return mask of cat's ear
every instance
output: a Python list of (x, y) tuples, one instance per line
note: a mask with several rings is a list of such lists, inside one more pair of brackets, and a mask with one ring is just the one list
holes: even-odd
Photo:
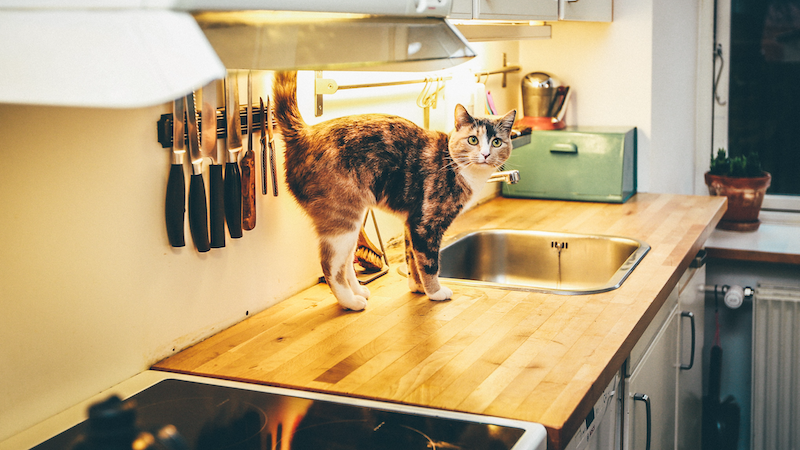
[(516, 110), (511, 110), (498, 120), (499, 126), (509, 132), (512, 130), (515, 120), (516, 114)]
[(458, 130), (463, 126), (472, 125), (474, 122), (474, 120), (463, 105), (457, 103), (455, 110), (455, 129)]

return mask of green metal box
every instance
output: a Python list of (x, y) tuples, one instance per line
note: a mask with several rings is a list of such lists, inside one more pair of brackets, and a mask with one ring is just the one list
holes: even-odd
[(502, 195), (508, 197), (551, 199), (622, 203), (636, 193), (637, 186), (636, 165), (636, 128), (624, 127), (569, 127), (563, 130), (535, 130), (529, 135), (530, 141), (526, 143), (528, 135), (514, 139), (514, 148), (510, 157), (504, 166), (504, 170), (517, 169), (520, 174), (520, 181), (514, 185), (502, 184)]

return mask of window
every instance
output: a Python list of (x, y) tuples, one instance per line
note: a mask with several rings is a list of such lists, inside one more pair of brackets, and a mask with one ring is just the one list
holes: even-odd
[(764, 203), (764, 209), (800, 211), (800, 0), (731, 0), (730, 29), (730, 67), (728, 101), (728, 151), (732, 156), (758, 152), (764, 169), (772, 174), (772, 182)]

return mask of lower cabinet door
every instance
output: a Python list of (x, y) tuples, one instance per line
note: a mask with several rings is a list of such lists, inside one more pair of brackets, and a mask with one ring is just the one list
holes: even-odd
[(623, 448), (629, 450), (666, 450), (675, 448), (676, 413), (677, 402), (676, 395), (678, 370), (677, 363), (677, 343), (678, 321), (677, 308), (671, 312), (667, 321), (631, 375), (626, 381), (625, 414)]
[[(681, 367), (678, 380), (678, 414), (677, 449), (682, 450), (689, 450), (700, 449), (702, 445), (701, 433), (702, 423), (702, 399), (703, 395), (702, 380), (702, 363), (701, 359), (704, 352), (703, 338), (704, 334), (704, 323), (705, 293), (697, 287), (704, 284), (706, 268), (703, 266), (698, 268), (682, 290), (679, 297), (679, 311), (681, 316), (679, 326), (679, 356), (678, 361)], [(692, 352), (692, 332), (695, 336), (694, 342), (695, 348)], [(688, 313), (692, 313), (693, 317), (688, 317)]]

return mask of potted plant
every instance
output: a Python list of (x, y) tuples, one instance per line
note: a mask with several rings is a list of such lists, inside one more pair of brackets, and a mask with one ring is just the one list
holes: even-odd
[(722, 147), (715, 157), (712, 153), (710, 169), (705, 175), (705, 181), (711, 195), (727, 196), (728, 200), (727, 210), (717, 227), (721, 229), (739, 231), (753, 231), (758, 229), (760, 224), (759, 214), (765, 193), (771, 182), (771, 175), (767, 172), (763, 171), (757, 154), (753, 153), (749, 155), (730, 158)]

